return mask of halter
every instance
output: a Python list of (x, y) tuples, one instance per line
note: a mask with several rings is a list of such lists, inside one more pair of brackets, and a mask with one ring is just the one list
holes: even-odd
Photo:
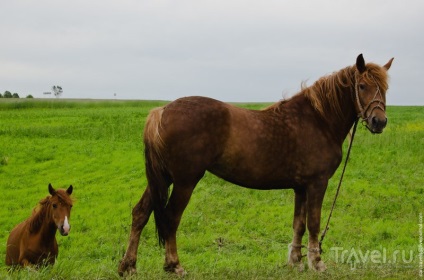
[[(363, 107), (359, 98), (358, 83), (357, 79), (356, 78), (355, 85), (355, 91), (357, 104), (360, 111), (357, 116), (362, 118), (362, 122), (369, 130), (368, 123), (368, 119), (371, 117), (372, 113), (375, 109), (379, 109), (385, 112), (386, 106), (384, 102), (382, 101), (383, 99), (380, 89), (374, 78), (372, 77), (373, 80), (377, 87), (375, 94), (372, 100), (364, 107)], [(377, 106), (374, 106), (368, 116), (367, 118), (366, 114), (367, 112), (370, 108), (371, 104), (376, 103), (374, 102), (378, 102)], [(377, 100), (377, 96), (378, 94), (379, 98)]]

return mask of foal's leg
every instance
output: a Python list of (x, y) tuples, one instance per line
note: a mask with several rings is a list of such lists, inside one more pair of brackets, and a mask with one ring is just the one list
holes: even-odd
[(118, 271), (121, 276), (123, 276), (125, 272), (132, 274), (136, 272), (137, 252), (141, 233), (148, 221), (153, 209), (152, 207), (150, 187), (148, 186), (142, 196), (140, 200), (135, 206), (132, 211), (132, 225), (129, 244), (126, 252), (119, 265)]
[(325, 184), (317, 185), (310, 185), (307, 194), (307, 225), (309, 233), (308, 256), (308, 262), (309, 268), (313, 270), (322, 271), (326, 270), (326, 267), (323, 261), (321, 260), (319, 242), (318, 240), (320, 229), (321, 209), (324, 196), (327, 185), (327, 181)]
[(301, 261), (302, 255), (301, 251), (302, 245), (302, 238), (305, 232), (306, 226), (306, 194), (305, 190), (295, 190), (295, 203), (293, 225), (293, 240), (289, 251), (289, 255), (288, 264), (291, 266), (299, 266), (299, 271), (304, 269), (303, 263)]
[(181, 185), (175, 182), (174, 183), (174, 187), (167, 206), (166, 209), (166, 214), (169, 222), (168, 229), (168, 234), (165, 239), (165, 259), (164, 270), (169, 272), (173, 272), (181, 276), (185, 274), (185, 272), (183, 268), (180, 264), (177, 251), (176, 236), (176, 232), (180, 223), (182, 215), (189, 201), (197, 181), (194, 183)]

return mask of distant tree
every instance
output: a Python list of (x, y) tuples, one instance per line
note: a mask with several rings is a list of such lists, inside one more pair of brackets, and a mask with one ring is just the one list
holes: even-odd
[(5, 91), (4, 94), (4, 98), (12, 98), (13, 96), (11, 92), (9, 91)]
[(13, 93), (12, 98), (19, 98), (19, 97), (18, 93)]
[(3, 98), (3, 96), (0, 92), (0, 98)]
[(58, 86), (54, 85), (53, 87), (52, 85), (52, 90), (54, 94), (54, 96), (56, 96), (58, 98), (62, 95), (63, 91), (62, 87), (60, 86)]
[(33, 98), (33, 96), (32, 95), (28, 95), (28, 96), (25, 97), (27, 98)]

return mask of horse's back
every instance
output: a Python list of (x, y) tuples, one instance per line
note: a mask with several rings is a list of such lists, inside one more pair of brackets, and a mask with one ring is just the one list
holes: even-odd
[(215, 140), (226, 140), (232, 131), (244, 128), (250, 132), (252, 131), (252, 122), (259, 119), (262, 114), (262, 111), (251, 110), (240, 108), (230, 104), (221, 101), (206, 97), (196, 96), (191, 96), (178, 99), (163, 107), (162, 111), (160, 127), (160, 133), (164, 140), (170, 142), (167, 144), (175, 144), (181, 137), (201, 139), (210, 145)]
[(186, 97), (178, 99), (172, 102), (164, 107), (161, 125), (166, 126), (167, 130), (170, 134), (174, 130), (180, 132), (186, 130), (194, 131), (194, 132), (206, 129), (221, 127), (226, 124), (228, 124), (229, 112), (230, 105), (220, 101), (210, 98), (198, 96), (193, 96), (191, 97)]
[(6, 256), (6, 265), (18, 265), (19, 263), (19, 259), (22, 239), (25, 232), (26, 227), (26, 223), (25, 221), (15, 226), (10, 233), (7, 241)]

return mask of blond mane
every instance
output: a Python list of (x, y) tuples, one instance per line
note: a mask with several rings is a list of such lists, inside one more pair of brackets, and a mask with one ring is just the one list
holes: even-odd
[[(360, 75), (355, 65), (345, 68), (326, 76), (322, 77), (315, 82), (311, 86), (307, 87), (305, 82), (302, 82), (301, 91), (294, 96), (303, 95), (310, 100), (311, 104), (320, 115), (325, 116), (327, 112), (331, 112), (342, 118), (343, 116), (340, 94), (347, 88), (354, 88), (357, 79), (357, 75)], [(362, 75), (366, 83), (377, 83), (377, 86), (384, 92), (386, 92), (388, 88), (388, 74), (383, 68), (376, 64), (372, 63), (367, 63), (366, 66), (367, 70)], [(266, 110), (279, 110), (281, 105), (290, 100), (290, 99), (286, 100), (283, 100), (264, 109)]]
[(329, 111), (336, 113), (339, 117), (342, 116), (341, 105), (340, 103), (339, 92), (343, 91), (344, 88), (352, 87), (354, 85), (355, 81), (354, 75), (356, 67), (346, 67), (346, 68), (327, 76), (322, 77), (315, 82), (312, 86), (306, 88), (303, 83), (300, 94), (304, 94), (310, 101), (313, 107), (323, 116), (325, 116), (325, 113)]

